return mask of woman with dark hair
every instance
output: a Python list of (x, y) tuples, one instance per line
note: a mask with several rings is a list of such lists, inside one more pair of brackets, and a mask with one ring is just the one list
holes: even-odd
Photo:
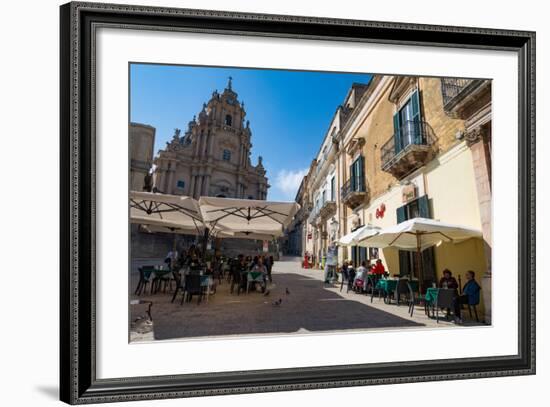
[(454, 289), (458, 289), (458, 283), (454, 277), (452, 276), (452, 272), (448, 269), (444, 269), (443, 272), (443, 276), (440, 280), (439, 285), (440, 288)]

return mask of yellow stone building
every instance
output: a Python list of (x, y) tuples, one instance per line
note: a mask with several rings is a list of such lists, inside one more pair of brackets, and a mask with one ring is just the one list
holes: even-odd
[[(490, 179), (491, 115), (490, 81), (441, 78), (374, 75), (368, 85), (354, 84), (344, 102), (338, 109), (305, 181), (312, 208), (303, 228), (306, 239), (303, 250), (315, 254), (319, 267), (329, 244), (363, 224), (385, 227), (416, 217), (423, 217), (482, 230), (484, 239), (474, 239), (458, 244), (445, 243), (423, 251), (421, 262), (425, 279), (436, 281), (441, 278), (443, 269), (447, 268), (464, 283), (466, 271), (473, 270), (483, 288), (480, 312), (487, 322), (491, 322), (491, 183)], [(405, 275), (412, 271), (417, 275), (415, 253), (389, 248), (381, 250), (375, 248), (343, 247), (339, 249), (339, 263), (345, 260), (355, 263), (380, 257), (390, 274)]]

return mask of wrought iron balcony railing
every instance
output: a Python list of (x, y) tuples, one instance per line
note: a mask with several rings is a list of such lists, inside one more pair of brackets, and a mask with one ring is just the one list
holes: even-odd
[(351, 179), (347, 180), (341, 188), (340, 196), (343, 203), (353, 209), (365, 201), (365, 199), (368, 195), (368, 188), (365, 182), (364, 176), (363, 174), (363, 179), (355, 179), (353, 184)]
[(460, 95), (463, 90), (474, 81), (470, 79), (441, 78), (441, 89), (443, 100), (444, 106), (449, 104), (453, 99)]
[(348, 179), (341, 188), (341, 199), (344, 201), (354, 193), (366, 193), (367, 191), (365, 184), (364, 179), (359, 181), (355, 180), (355, 181), (352, 186), (352, 184), (351, 179)]
[[(432, 129), (427, 122), (419, 121), (406, 121), (393, 136), (381, 147), (381, 154), (382, 170), (393, 173), (393, 167), (398, 166), (394, 175), (403, 176), (402, 172), (409, 170), (424, 164), (424, 161), (428, 155), (424, 153), (431, 152), (435, 139)], [(409, 156), (409, 152), (414, 153)]]

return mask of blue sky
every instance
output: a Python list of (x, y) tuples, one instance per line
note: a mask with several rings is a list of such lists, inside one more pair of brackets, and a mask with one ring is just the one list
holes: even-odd
[(180, 128), (184, 132), (193, 116), (199, 113), (203, 103), (208, 101), (216, 88), (221, 93), (227, 85), (229, 75), (233, 78), (233, 89), (238, 95), (238, 99), (245, 102), (245, 108), (252, 132), (252, 144), (251, 159), (253, 164), (257, 164), (257, 157), (261, 155), (271, 187), (268, 192), (268, 200), (293, 200), (300, 182), (317, 152), (338, 105), (342, 103), (353, 82), (368, 83), (371, 77), (367, 74), (358, 74), (229, 68), (136, 64), (132, 64), (130, 73), (131, 121), (150, 125), (156, 128), (155, 153), (162, 149), (173, 136), (175, 128)]

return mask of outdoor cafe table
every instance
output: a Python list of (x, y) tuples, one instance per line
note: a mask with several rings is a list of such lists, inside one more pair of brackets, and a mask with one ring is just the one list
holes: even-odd
[[(390, 302), (390, 294), (394, 292), (397, 286), (399, 279), (379, 279), (376, 285), (376, 289), (384, 291), (384, 298), (385, 302)], [(418, 281), (414, 280), (408, 280), (411, 287), (414, 292), (418, 292)]]
[(440, 289), (431, 287), (427, 289), (425, 296), (425, 302), (429, 304), (435, 304), (437, 300), (438, 292), (438, 290)]

